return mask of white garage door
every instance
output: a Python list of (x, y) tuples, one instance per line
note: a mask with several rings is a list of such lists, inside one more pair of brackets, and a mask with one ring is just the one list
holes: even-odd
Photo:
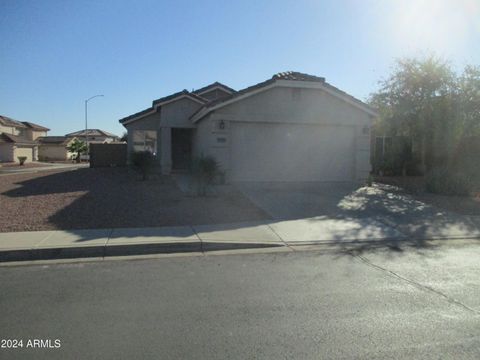
[(273, 124), (243, 123), (232, 123), (231, 134), (231, 173), (233, 181), (349, 181), (353, 179), (354, 169), (354, 128), (346, 126)]

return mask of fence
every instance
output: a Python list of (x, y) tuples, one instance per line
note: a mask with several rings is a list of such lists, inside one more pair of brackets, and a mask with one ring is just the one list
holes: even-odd
[(127, 162), (127, 144), (123, 143), (107, 143), (103, 144), (90, 144), (90, 168), (107, 167), (115, 167), (126, 166)]

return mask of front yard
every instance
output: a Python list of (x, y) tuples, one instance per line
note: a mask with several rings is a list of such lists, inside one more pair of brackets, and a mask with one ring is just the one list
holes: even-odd
[(0, 232), (66, 229), (127, 227), (176, 226), (263, 220), (269, 217), (238, 192), (232, 189), (228, 194), (207, 198), (185, 196), (176, 186), (171, 179), (164, 181), (159, 180), (139, 181), (136, 175), (126, 168), (96, 169), (85, 168), (72, 171), (56, 171), (0, 176)]
[(376, 181), (380, 183), (397, 186), (404, 190), (418, 200), (434, 206), (441, 209), (464, 215), (480, 215), (480, 192), (473, 196), (457, 196), (434, 194), (430, 193), (425, 190), (425, 179), (421, 176), (408, 176), (406, 177), (396, 176), (390, 177), (376, 177)]

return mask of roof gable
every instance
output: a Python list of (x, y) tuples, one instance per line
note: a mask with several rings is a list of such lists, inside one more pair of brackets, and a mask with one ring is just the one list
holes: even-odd
[(118, 138), (118, 136), (100, 129), (89, 129), (85, 130), (82, 130), (70, 133), (65, 135), (67, 137), (71, 137), (80, 136), (84, 137), (85, 136), (102, 136), (109, 137)]
[(27, 126), (21, 122), (17, 120), (15, 120), (6, 116), (4, 116), (0, 115), (0, 124), (4, 126), (11, 127), (23, 128), (27, 128)]
[(208, 101), (197, 94), (184, 90), (158, 99), (153, 101), (151, 107), (143, 110), (139, 112), (126, 117), (119, 120), (119, 122), (125, 125), (134, 121), (141, 119), (147, 115), (155, 113), (159, 107), (163, 106), (168, 104), (182, 99), (187, 98), (198, 103), (202, 105), (206, 104)]
[(219, 82), (215, 82), (199, 89), (191, 92), (198, 95), (200, 95), (205, 94), (212, 91), (219, 89), (226, 93), (231, 94), (236, 92), (235, 90)]
[(360, 100), (327, 83), (324, 78), (298, 72), (289, 71), (273, 75), (272, 78), (239, 91), (226, 98), (216, 100), (209, 103), (192, 115), (191, 120), (195, 123), (211, 112), (232, 103), (243, 99), (276, 86), (307, 88), (314, 88), (323, 90), (332, 95), (340, 98), (346, 102), (373, 116), (378, 116), (375, 110)]
[(34, 123), (28, 122), (23, 121), (22, 123), (27, 127), (35, 131), (50, 131), (50, 129)]
[(18, 136), (10, 134), (5, 133), (1, 133), (3, 134), (0, 134), (0, 139), (1, 137), (2, 142), (12, 143), (26, 145), (36, 145), (37, 143), (35, 141), (29, 140), (25, 138)]

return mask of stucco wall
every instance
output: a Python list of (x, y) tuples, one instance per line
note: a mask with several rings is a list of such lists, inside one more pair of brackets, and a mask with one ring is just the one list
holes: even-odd
[[(276, 87), (216, 110), (198, 123), (194, 149), (196, 155), (201, 154), (215, 156), (229, 174), (240, 177), (239, 169), (232, 169), (240, 162), (256, 161), (255, 154), (266, 154), (271, 151), (270, 155), (265, 155), (265, 166), (283, 158), (285, 162), (280, 161), (273, 166), (291, 168), (291, 173), (277, 172), (287, 180), (294, 180), (293, 171), (299, 171), (298, 180), (306, 181), (313, 173), (307, 162), (304, 169), (300, 166), (293, 166), (289, 161), (299, 164), (303, 159), (308, 158), (318, 166), (314, 180), (322, 180), (321, 166), (330, 173), (324, 176), (324, 180), (364, 180), (370, 171), (369, 154), (369, 130), (372, 120), (370, 115), (340, 99), (321, 90), (315, 89)], [(290, 139), (296, 143), (288, 147), (289, 153), (282, 152), (282, 143), (286, 143)], [(223, 119), (226, 131), (220, 132), (217, 125)], [(235, 124), (258, 124), (257, 128), (245, 126), (240, 127)], [(238, 131), (249, 131), (250, 135), (238, 136)], [(242, 151), (242, 145), (250, 150), (240, 155), (236, 152)], [(268, 181), (267, 175), (263, 174), (258, 180)], [(297, 124), (296, 128), (290, 128), (284, 124)], [(248, 169), (248, 164), (241, 164), (240, 169)], [(273, 178), (277, 175), (272, 168), (270, 172)], [(276, 128), (269, 128), (268, 125), (278, 124)], [(236, 142), (232, 148), (232, 138)], [(310, 130), (304, 125), (313, 126)], [(248, 175), (253, 180), (254, 174)], [(298, 147), (297, 153), (294, 146)]]
[(66, 145), (42, 145), (40, 146), (39, 147), (39, 160), (56, 160), (61, 161), (70, 159), (70, 158), (72, 154), (68, 152), (65, 146)]
[(14, 161), (18, 161), (18, 157), (23, 156), (24, 156), (27, 158), (25, 162), (31, 162), (33, 158), (33, 148), (31, 147), (16, 146), (14, 150)]
[(200, 108), (201, 104), (188, 98), (184, 98), (162, 106), (157, 112), (125, 125), (127, 130), (128, 156), (133, 152), (133, 132), (136, 130), (152, 130), (157, 131), (157, 157), (158, 161), (162, 166), (162, 172), (169, 173), (171, 166), (171, 128), (193, 128), (195, 127), (190, 120), (190, 116)]
[(314, 124), (359, 125), (370, 124), (370, 118), (368, 114), (349, 104), (335, 96), (329, 94), (321, 90), (317, 89), (289, 88), (285, 87), (277, 87), (254, 95), (226, 106), (215, 111), (216, 117), (225, 117), (226, 119), (246, 121), (314, 123)]
[(25, 137), (30, 140), (35, 140), (39, 137), (43, 136), (47, 136), (47, 131), (38, 131), (30, 129), (27, 129), (25, 132)]
[(14, 127), (11, 127), (0, 125), (0, 133), (6, 132), (5, 133), (14, 135), (18, 135), (19, 133), (18, 129)]
[(165, 105), (161, 107), (161, 127), (184, 128), (193, 128), (194, 126), (190, 120), (189, 117), (203, 105), (188, 98), (184, 98), (179, 100)]
[(13, 144), (7, 143), (0, 143), (0, 161), (3, 162), (10, 162), (14, 161), (14, 149)]

